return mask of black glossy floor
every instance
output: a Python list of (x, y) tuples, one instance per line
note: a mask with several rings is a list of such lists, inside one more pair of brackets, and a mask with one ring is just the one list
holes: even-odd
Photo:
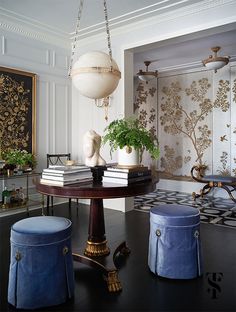
[[(132, 252), (127, 259), (123, 258), (119, 263), (119, 278), (124, 289), (119, 293), (108, 293), (104, 279), (99, 272), (75, 262), (75, 276), (76, 286), (74, 299), (65, 304), (39, 311), (236, 311), (236, 228), (221, 227), (207, 223), (201, 223), (201, 234), (203, 257), (204, 273), (201, 278), (190, 280), (171, 280), (157, 277), (150, 272), (147, 265), (148, 240), (149, 232), (149, 214), (136, 211), (132, 211), (125, 214), (105, 208), (105, 217), (107, 238), (110, 246), (126, 240)], [(24, 214), (0, 218), (0, 311), (15, 311), (7, 303), (7, 293), (9, 258), (9, 234), (11, 224), (27, 216)], [(72, 219), (73, 225), (73, 247), (83, 247), (87, 237), (88, 213), (88, 206), (80, 205), (79, 210), (79, 217), (76, 216), (76, 209), (74, 205)], [(68, 217), (68, 210), (66, 205), (55, 206), (55, 215)], [(38, 213), (32, 211), (31, 216)]]

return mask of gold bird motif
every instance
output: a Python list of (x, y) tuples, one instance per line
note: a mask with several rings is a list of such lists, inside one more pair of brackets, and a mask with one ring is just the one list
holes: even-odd
[(223, 142), (224, 141), (228, 141), (228, 138), (227, 140), (226, 135), (224, 135), (220, 137), (220, 141)]

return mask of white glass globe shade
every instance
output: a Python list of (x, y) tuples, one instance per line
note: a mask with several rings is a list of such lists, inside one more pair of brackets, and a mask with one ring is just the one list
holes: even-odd
[(209, 62), (205, 64), (205, 67), (207, 67), (207, 69), (212, 70), (216, 70), (221, 68), (225, 66), (226, 64), (226, 62), (222, 61), (211, 61), (213, 62)]
[(142, 75), (138, 75), (139, 79), (143, 81), (149, 81), (157, 77), (153, 74), (144, 74)]
[(78, 89), (81, 94), (89, 98), (95, 99), (99, 99), (104, 98), (111, 94), (116, 88), (119, 82), (121, 75), (118, 66), (114, 60), (110, 61), (109, 55), (103, 52), (97, 51), (91, 51), (79, 57), (72, 68), (72, 73), (71, 73), (73, 85)]

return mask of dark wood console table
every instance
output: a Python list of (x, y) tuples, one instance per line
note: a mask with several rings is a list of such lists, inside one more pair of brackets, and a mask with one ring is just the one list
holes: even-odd
[(114, 262), (115, 257), (119, 254), (128, 255), (130, 251), (125, 242), (123, 242), (117, 246), (113, 252), (111, 252), (106, 239), (103, 203), (103, 199), (131, 197), (148, 193), (156, 189), (156, 180), (150, 180), (131, 184), (127, 186), (109, 183), (104, 184), (100, 183), (82, 183), (74, 184), (62, 187), (56, 186), (46, 185), (36, 182), (36, 188), (39, 193), (56, 197), (70, 198), (79, 199), (90, 199), (90, 211), (89, 220), (88, 237), (83, 256), (77, 253), (73, 253), (73, 258), (74, 260), (97, 268), (102, 271), (106, 279), (109, 292), (116, 292), (122, 289), (121, 284), (118, 278), (118, 272)]

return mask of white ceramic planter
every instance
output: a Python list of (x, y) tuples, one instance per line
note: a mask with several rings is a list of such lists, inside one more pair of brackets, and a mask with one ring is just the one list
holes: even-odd
[(122, 149), (118, 149), (118, 165), (123, 166), (131, 167), (134, 166), (139, 166), (139, 151), (131, 147), (126, 146)]

